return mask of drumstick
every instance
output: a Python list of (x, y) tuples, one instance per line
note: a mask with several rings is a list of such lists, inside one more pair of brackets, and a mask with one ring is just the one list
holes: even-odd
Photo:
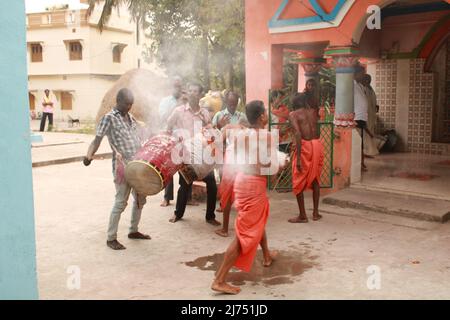
[[(83, 163), (85, 166), (89, 166), (92, 162), (93, 159), (89, 159), (86, 157), (83, 158)], [(111, 144), (110, 145), (111, 149), (117, 154), (120, 154), (115, 147)]]

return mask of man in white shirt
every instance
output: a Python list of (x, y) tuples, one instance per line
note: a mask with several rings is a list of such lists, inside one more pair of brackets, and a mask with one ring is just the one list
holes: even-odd
[(368, 134), (371, 138), (374, 135), (369, 131), (367, 127), (368, 116), (369, 98), (367, 93), (367, 89), (363, 83), (364, 77), (366, 73), (364, 68), (359, 64), (355, 69), (354, 92), (354, 101), (355, 119), (357, 126), (360, 130), (362, 140), (361, 149), (361, 167), (363, 171), (367, 171), (364, 161), (364, 133)]
[(185, 103), (186, 96), (184, 91), (183, 93), (183, 85), (181, 77), (175, 77), (173, 81), (173, 90), (171, 95), (166, 97), (162, 99), (159, 106), (159, 110), (160, 124), (164, 129), (167, 124), (167, 120), (174, 110), (177, 107)]
[(366, 88), (368, 99), (368, 113), (367, 130), (372, 134), (371, 138), (367, 139), (367, 135), (364, 145), (364, 155), (369, 158), (378, 155), (380, 150), (386, 142), (386, 137), (375, 134), (377, 115), (379, 108), (377, 101), (376, 94), (374, 90), (371, 85), (372, 78), (369, 74), (365, 74), (363, 82)]
[[(173, 112), (178, 106), (183, 105), (186, 101), (186, 94), (183, 89), (183, 85), (181, 77), (176, 76), (173, 80), (173, 90), (171, 95), (166, 97), (161, 100), (159, 107), (159, 113), (160, 123), (161, 127), (165, 130), (167, 126), (167, 121)], [(173, 177), (166, 187), (164, 191), (164, 198), (161, 204), (162, 208), (170, 205), (170, 201), (174, 199), (174, 192)]]

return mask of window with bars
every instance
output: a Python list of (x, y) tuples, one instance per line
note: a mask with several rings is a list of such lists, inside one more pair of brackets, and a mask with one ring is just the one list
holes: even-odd
[(30, 48), (31, 50), (31, 62), (41, 62), (43, 61), (42, 48), (41, 44), (37, 43), (35, 44), (31, 44)]
[(77, 42), (70, 42), (69, 45), (69, 56), (70, 60), (82, 60), (82, 46), (80, 42), (76, 41)]

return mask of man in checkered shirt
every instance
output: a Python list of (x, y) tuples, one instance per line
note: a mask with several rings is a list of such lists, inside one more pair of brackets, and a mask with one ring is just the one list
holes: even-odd
[[(117, 106), (102, 118), (97, 128), (96, 136), (89, 148), (85, 160), (85, 165), (89, 165), (98, 149), (104, 136), (106, 135), (113, 151), (113, 157), (112, 161), (114, 181), (116, 190), (115, 202), (111, 212), (108, 230), (107, 246), (115, 250), (122, 250), (126, 248), (117, 241), (117, 231), (121, 213), (125, 210), (130, 193), (132, 193), (134, 198), (131, 221), (131, 226), (129, 231), (128, 238), (150, 240), (150, 236), (138, 232), (138, 225), (140, 220), (143, 207), (146, 202), (146, 197), (137, 194), (123, 178), (123, 170), (127, 162), (131, 160), (141, 146), (141, 144), (138, 134), (138, 125), (136, 121), (129, 113), (134, 101), (133, 93), (128, 89), (124, 88), (118, 92), (116, 99)], [(118, 170), (122, 170), (122, 174), (118, 174)]]

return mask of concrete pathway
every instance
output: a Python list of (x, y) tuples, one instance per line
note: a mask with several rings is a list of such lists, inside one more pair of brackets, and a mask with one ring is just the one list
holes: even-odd
[[(32, 143), (32, 157), (33, 167), (34, 167), (73, 162), (81, 162), (87, 151), (90, 144), (94, 138), (94, 135), (69, 133), (49, 132), (40, 132), (34, 134), (42, 136), (42, 142)], [(104, 138), (100, 147), (97, 153), (97, 158), (107, 158), (111, 157), (111, 150), (107, 138)]]
[(362, 180), (359, 185), (370, 188), (374, 190), (378, 189), (387, 190), (390, 192), (418, 195), (422, 197), (450, 200), (450, 190), (449, 186), (450, 176), (450, 156), (418, 154), (412, 153), (396, 153), (392, 154), (382, 154), (372, 159), (366, 159), (369, 171), (363, 174)]
[[(296, 202), (292, 194), (270, 194), (271, 212), (267, 228), (270, 248), (280, 250), (281, 255), (272, 268), (262, 268), (260, 253), (256, 260), (252, 272), (248, 274), (235, 272), (229, 276), (234, 283), (242, 285), (242, 292), (238, 297), (214, 294), (209, 288), (222, 255), (232, 238), (220, 238), (214, 234), (214, 228), (204, 222), (204, 205), (188, 208), (184, 220), (174, 224), (167, 222), (175, 207), (160, 208), (162, 194), (149, 198), (144, 210), (140, 226), (142, 231), (152, 235), (151, 241), (133, 241), (126, 238), (130, 215), (129, 206), (123, 215), (119, 230), (119, 239), (128, 249), (118, 253), (106, 247), (106, 229), (114, 195), (110, 160), (100, 160), (85, 168), (78, 163), (33, 168), (37, 249), (37, 264), (40, 298), (45, 299), (284, 299), (450, 299), (450, 263), (448, 245), (450, 238), (450, 224), (439, 224), (358, 210), (321, 205), (323, 220), (306, 224), (288, 224), (287, 219), (297, 213)], [(311, 199), (307, 194), (307, 209), (311, 213)], [(80, 287), (76, 287), (78, 274)]]

